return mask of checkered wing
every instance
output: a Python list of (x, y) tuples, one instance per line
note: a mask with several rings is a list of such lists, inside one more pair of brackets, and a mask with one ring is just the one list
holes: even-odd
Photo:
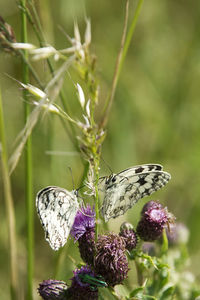
[(57, 250), (65, 244), (66, 242), (72, 226), (74, 222), (75, 217), (78, 210), (79, 206), (77, 199), (76, 192), (74, 191), (70, 192), (62, 188), (54, 186), (50, 186), (45, 188), (38, 192), (36, 199), (36, 204), (37, 210), (40, 220), (45, 232), (45, 237), (48, 242), (53, 250)]
[(169, 181), (171, 177), (169, 173), (163, 171), (163, 167), (158, 164), (148, 164), (144, 165), (141, 165), (129, 168), (117, 174), (112, 174), (111, 176), (100, 179), (99, 190), (103, 192), (103, 197), (102, 214), (106, 222), (111, 218), (115, 218), (119, 216), (124, 214), (128, 209), (132, 208), (135, 203), (140, 199), (152, 194), (163, 187)]

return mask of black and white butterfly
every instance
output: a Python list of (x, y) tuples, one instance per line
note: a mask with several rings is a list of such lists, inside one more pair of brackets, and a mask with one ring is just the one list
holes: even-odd
[(103, 194), (102, 215), (106, 222), (111, 218), (115, 218), (119, 216), (124, 214), (128, 209), (132, 208), (135, 203), (140, 199), (152, 194), (166, 185), (171, 178), (171, 175), (168, 173), (163, 171), (163, 167), (158, 164), (145, 164), (143, 165), (131, 167), (117, 174), (113, 174), (109, 176), (101, 178), (99, 184), (99, 189)]
[(49, 186), (39, 191), (36, 197), (36, 206), (37, 210), (40, 220), (45, 232), (45, 237), (48, 242), (53, 250), (57, 250), (65, 244), (67, 240), (75, 218), (77, 212), (79, 208), (79, 205), (77, 197), (77, 191), (72, 191), (70, 192), (62, 188), (54, 186)]

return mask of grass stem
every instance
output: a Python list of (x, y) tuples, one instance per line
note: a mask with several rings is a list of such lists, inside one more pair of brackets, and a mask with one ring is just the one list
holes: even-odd
[[(32, 300), (33, 298), (32, 294), (33, 284), (33, 264), (34, 256), (33, 258), (34, 230), (33, 215), (34, 207), (33, 203), (32, 178), (32, 140), (30, 135), (27, 140), (25, 154), (25, 177), (26, 195), (27, 217), (27, 300)], [(28, 43), (27, 32), (27, 20), (26, 13), (22, 10), (21, 14), (22, 26), (22, 43)], [(22, 79), (23, 83), (28, 84), (29, 80), (29, 69), (27, 64), (23, 59), (22, 66)], [(30, 113), (30, 107), (28, 103), (27, 91), (25, 89), (23, 92), (23, 96), (26, 101), (24, 101), (25, 121), (25, 125), (27, 120)], [(21, 5), (26, 8), (26, 0), (21, 0)], [(24, 54), (25, 59), (28, 60), (28, 54), (25, 49)]]
[(2, 169), (2, 173), (4, 189), (5, 200), (7, 219), (8, 226), (9, 242), (9, 260), (8, 260), (10, 264), (10, 281), (11, 295), (11, 299), (14, 300), (18, 299), (17, 286), (17, 278), (18, 280), (17, 271), (17, 253), (16, 238), (16, 234), (15, 217), (13, 200), (12, 196), (10, 179), (8, 169), (7, 153), (6, 146), (5, 133), (5, 129), (3, 115), (3, 109), (1, 95), (1, 90), (0, 92), (0, 147), (1, 145), (0, 150)]
[(124, 61), (132, 39), (137, 21), (140, 14), (141, 8), (144, 0), (140, 0), (138, 1), (134, 16), (127, 34), (127, 36), (126, 37), (128, 19), (129, 5), (129, 0), (127, 0), (126, 5), (126, 11), (125, 15), (124, 26), (121, 42), (120, 48), (117, 59), (111, 88), (110, 94), (108, 96), (104, 109), (103, 116), (101, 122), (101, 127), (105, 127), (106, 123), (107, 123), (109, 114), (112, 106), (119, 77), (121, 72)]

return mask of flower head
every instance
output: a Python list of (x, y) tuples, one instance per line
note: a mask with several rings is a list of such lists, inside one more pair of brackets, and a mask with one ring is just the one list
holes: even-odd
[(74, 223), (71, 230), (71, 235), (75, 238), (76, 242), (78, 239), (80, 254), (82, 259), (87, 263), (93, 265), (94, 254), (95, 244), (94, 240), (95, 234), (95, 214), (94, 209), (92, 210), (89, 204), (85, 207), (86, 208), (82, 207), (81, 210), (77, 212)]
[(137, 238), (136, 232), (134, 230), (132, 224), (125, 222), (120, 226), (120, 231), (119, 235), (124, 238), (124, 240), (126, 244), (126, 246), (125, 246), (128, 251), (130, 251), (134, 249), (136, 247), (138, 239)]
[(66, 299), (66, 296), (67, 286), (65, 282), (56, 280), (48, 279), (50, 280), (44, 280), (39, 286), (38, 291), (41, 297), (45, 300), (62, 300)]
[(123, 238), (116, 234), (112, 234), (100, 236), (96, 244), (96, 253), (94, 265), (95, 272), (103, 277), (108, 285), (113, 286), (122, 283), (127, 276), (128, 270), (129, 270), (128, 266), (128, 262), (126, 254), (126, 247), (125, 249), (126, 244)]
[(166, 208), (163, 208), (161, 204), (153, 201), (148, 202), (150, 203), (145, 204), (142, 211), (141, 218), (137, 226), (137, 233), (142, 240), (147, 241), (153, 241), (157, 239), (162, 235), (163, 229), (165, 227), (169, 220), (169, 216), (168, 212)]
[(162, 208), (161, 202), (160, 204), (158, 201), (156, 201), (150, 200), (152, 201), (148, 201), (143, 207), (142, 212), (141, 210), (141, 215), (144, 215), (146, 211), (148, 211), (150, 209), (157, 208), (155, 209)]
[(75, 239), (76, 241), (80, 239), (88, 230), (94, 229), (95, 225), (95, 214), (94, 209), (92, 210), (89, 204), (85, 207), (82, 207), (77, 213), (70, 233)]
[(93, 300), (98, 299), (98, 290), (97, 288), (93, 288), (94, 286), (90, 284), (87, 280), (84, 280), (84, 277), (89, 275), (91, 278), (95, 278), (95, 274), (91, 269), (90, 267), (86, 265), (87, 266), (83, 266), (79, 269), (77, 269), (73, 272), (74, 274), (75, 275), (71, 278), (72, 282), (71, 287), (68, 289), (67, 294), (67, 295), (69, 299), (77, 300), (81, 299), (82, 300)]

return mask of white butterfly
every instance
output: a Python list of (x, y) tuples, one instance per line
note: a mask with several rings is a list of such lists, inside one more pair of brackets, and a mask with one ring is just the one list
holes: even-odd
[(77, 191), (72, 191), (70, 192), (62, 188), (54, 186), (50, 186), (45, 188), (38, 192), (36, 199), (36, 204), (37, 210), (40, 220), (45, 232), (45, 237), (48, 242), (53, 250), (57, 250), (65, 244), (69, 235), (71, 229), (77, 212), (79, 208), (79, 204), (77, 198)]
[(140, 199), (151, 194), (160, 189), (167, 184), (171, 177), (169, 173), (162, 171), (163, 167), (158, 164), (147, 164), (131, 167), (117, 174), (113, 174), (109, 176), (101, 178), (99, 185), (99, 190), (103, 192), (103, 197), (102, 214), (106, 222), (111, 218), (115, 218), (119, 216), (124, 214), (128, 209), (132, 208), (135, 203)]

